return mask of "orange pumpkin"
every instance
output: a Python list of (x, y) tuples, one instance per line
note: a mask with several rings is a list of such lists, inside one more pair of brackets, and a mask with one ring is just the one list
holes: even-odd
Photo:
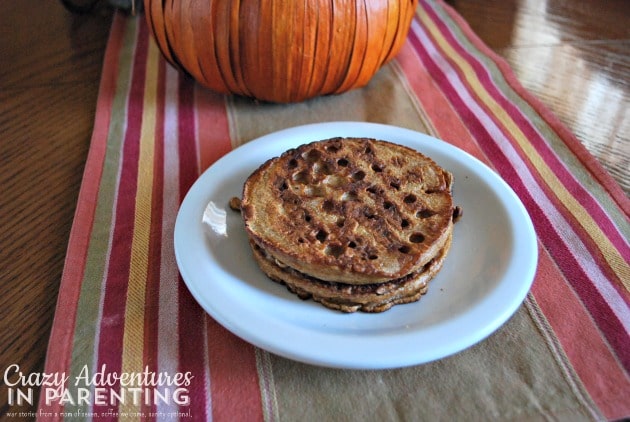
[(380, 67), (398, 52), (407, 34), (418, 0), (144, 0), (146, 18), (161, 51), (169, 62), (189, 74), (201, 84), (220, 93), (233, 94), (279, 103), (296, 102), (321, 95), (341, 93), (367, 84)]

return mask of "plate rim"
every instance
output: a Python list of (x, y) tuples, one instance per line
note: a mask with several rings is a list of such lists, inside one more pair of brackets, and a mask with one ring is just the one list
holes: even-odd
[[(497, 173), (485, 164), (467, 152), (447, 142), (424, 133), (405, 128), (381, 123), (342, 121), (334, 121), (295, 126), (269, 133), (254, 139), (234, 149), (220, 158), (200, 175), (190, 188), (181, 204), (177, 214), (173, 239), (176, 262), (181, 276), (189, 291), (200, 306), (221, 325), (237, 336), (254, 345), (275, 354), (301, 362), (322, 366), (352, 369), (382, 369), (403, 367), (425, 363), (452, 355), (470, 347), (489, 336), (501, 326), (518, 310), (530, 289), (534, 279), (538, 261), (537, 237), (530, 217), (517, 195)], [(187, 207), (210, 172), (214, 171), (240, 155), (244, 154), (279, 137), (292, 139), (295, 135), (313, 132), (318, 134), (321, 130), (336, 133), (340, 136), (362, 136), (355, 132), (394, 133), (393, 138), (407, 138), (402, 143), (408, 142), (421, 144), (428, 140), (435, 142), (451, 158), (466, 162), (478, 169), (482, 169), (484, 174), (474, 173), (478, 176), (483, 176), (484, 180), (496, 192), (507, 195), (507, 198), (497, 195), (503, 202), (508, 201), (519, 213), (520, 232), (517, 237), (524, 236), (525, 245), (521, 245), (522, 252), (527, 252), (523, 281), (510, 304), (506, 307), (481, 329), (473, 333), (462, 333), (465, 337), (458, 342), (457, 347), (450, 343), (420, 356), (407, 353), (382, 356), (374, 356), (368, 353), (364, 358), (337, 354), (328, 358), (306, 351), (308, 345), (300, 347), (287, 347), (254, 330), (244, 330), (242, 324), (238, 324), (214, 304), (206, 302), (198, 290), (199, 286), (192, 281), (179, 245), (185, 223), (184, 217)], [(399, 346), (418, 337), (417, 332), (392, 333), (387, 339), (392, 346)], [(361, 347), (369, 346), (370, 338), (352, 336), (352, 342)], [(296, 327), (284, 322), (282, 328), (295, 335)], [(267, 156), (259, 164), (275, 155)], [(297, 146), (299, 141), (290, 141)], [(302, 143), (308, 142), (312, 139), (305, 139)], [(285, 150), (279, 149), (278, 155)], [(322, 137), (311, 140), (325, 139)]]

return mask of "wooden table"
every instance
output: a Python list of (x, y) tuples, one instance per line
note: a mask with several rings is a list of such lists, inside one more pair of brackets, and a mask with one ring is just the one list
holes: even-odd
[[(0, 238), (0, 368), (2, 377), (8, 365), (17, 364), (25, 375), (42, 371), (66, 250), (92, 129), (102, 60), (113, 11), (103, 2), (89, 15), (71, 15), (56, 1), (21, 0), (0, 2), (0, 212), (2, 227)], [(524, 85), (550, 108), (604, 164), (628, 192), (630, 188), (630, 28), (630, 2), (620, 0), (604, 2), (593, 0), (576, 1), (556, 0), (450, 0), (450, 4), (458, 10), (487, 45), (506, 58)], [(8, 406), (6, 386), (0, 382), (0, 416), (10, 410), (34, 410), (31, 406)]]
[(621, 184), (627, 195), (630, 192), (630, 49), (630, 1), (616, 0), (603, 2), (594, 0), (579, 1), (561, 0), (509, 1), (495, 0), (473, 1), (449, 0), (450, 4), (466, 19), (474, 31), (495, 51), (506, 59), (524, 86), (541, 100), (578, 138)]

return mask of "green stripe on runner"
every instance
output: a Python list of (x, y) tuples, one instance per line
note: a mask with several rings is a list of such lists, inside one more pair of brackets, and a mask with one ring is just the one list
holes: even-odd
[[(86, 365), (91, 375), (94, 369), (97, 332), (103, 291), (102, 286), (110, 242), (114, 201), (117, 189), (116, 183), (119, 177), (120, 159), (125, 128), (128, 92), (131, 79), (132, 67), (136, 43), (134, 39), (137, 35), (137, 20), (127, 18), (122, 48), (120, 53), (115, 95), (112, 104), (112, 114), (107, 139), (107, 147), (99, 189), (93, 227), (90, 236), (89, 247), (86, 256), (86, 263), (77, 310), (75, 331), (70, 370), (70, 380), (77, 380)], [(87, 413), (89, 405), (77, 405), (73, 407), (66, 406), (67, 411)], [(72, 383), (67, 387), (71, 389), (79, 387)], [(72, 397), (78, 396), (74, 391)]]

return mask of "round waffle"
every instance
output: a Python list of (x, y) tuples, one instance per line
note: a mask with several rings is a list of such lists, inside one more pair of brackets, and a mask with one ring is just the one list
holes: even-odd
[(429, 158), (417, 151), (394, 143), (366, 138), (334, 138), (300, 146), (266, 162), (247, 179), (243, 191), (241, 209), (246, 229), (251, 241), (282, 267), (290, 267), (299, 273), (318, 280), (353, 285), (383, 283), (421, 273), (426, 265), (448, 247), (453, 226), (452, 175)]

